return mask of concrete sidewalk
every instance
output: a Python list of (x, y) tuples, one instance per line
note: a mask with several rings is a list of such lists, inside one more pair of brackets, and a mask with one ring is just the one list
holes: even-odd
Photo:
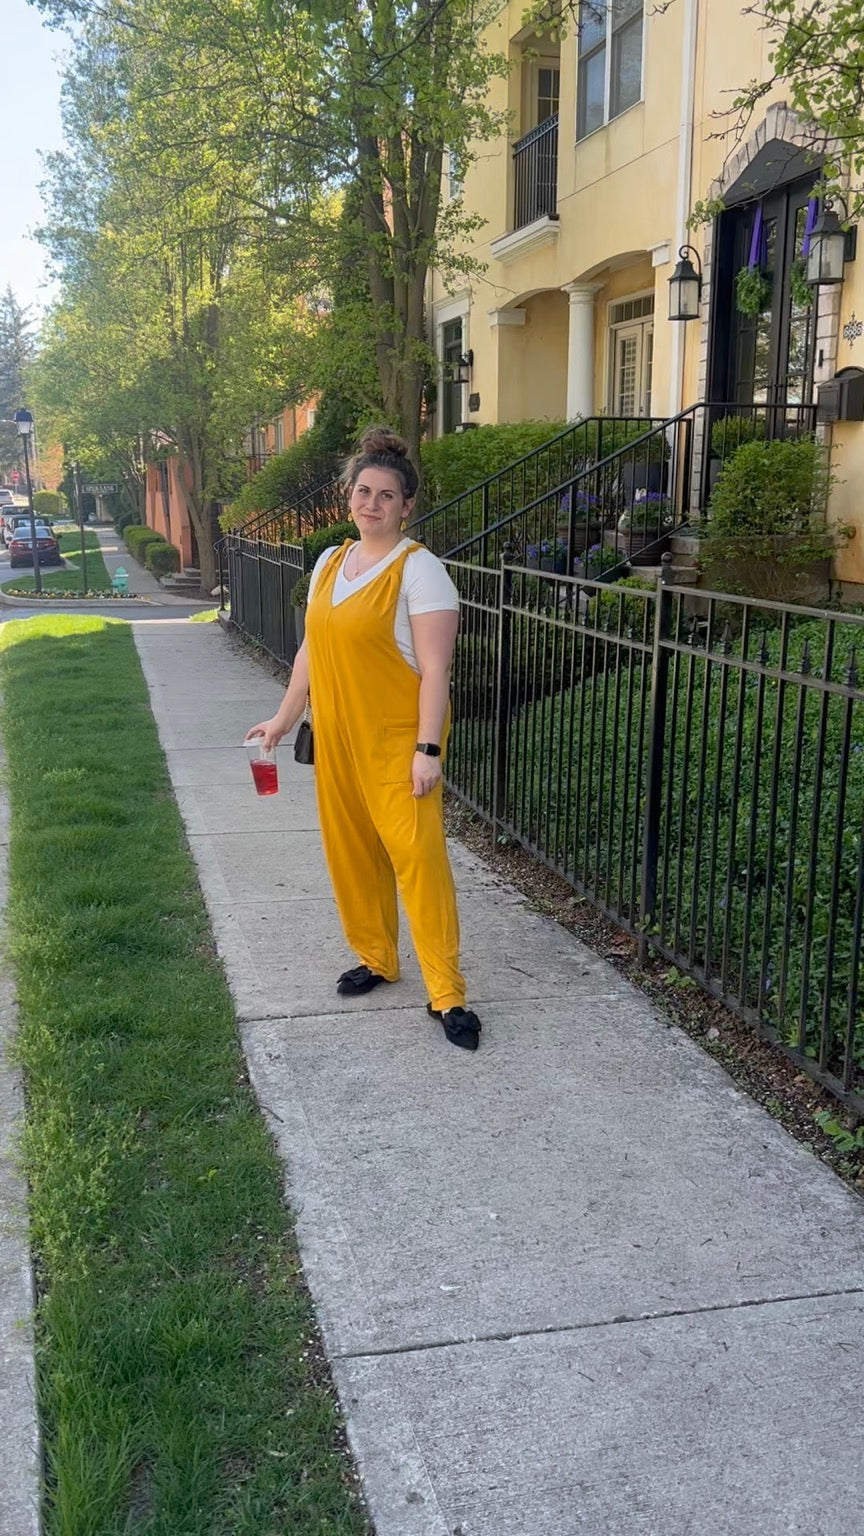
[(351, 1002), (336, 997), (334, 979), (350, 960), (341, 938), (317, 834), (312, 772), (281, 751), (279, 797), (256, 800), (241, 742), (247, 727), (276, 708), (280, 687), (233, 646), (217, 625), (134, 626), (161, 737), (233, 994), (253, 1080), (282, 1152), (305, 1265), (378, 1536), (835, 1536), (858, 1529), (864, 1484), (858, 1405), (864, 1353), (864, 1205), (616, 973), (458, 846), (452, 847), (464, 927), (464, 969), (485, 1030), (477, 1055), (455, 1050), (426, 1014), (418, 969), (404, 942), (404, 981)]

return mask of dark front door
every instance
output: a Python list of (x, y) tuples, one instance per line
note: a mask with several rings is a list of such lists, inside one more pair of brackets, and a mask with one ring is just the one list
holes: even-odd
[[(812, 403), (815, 326), (815, 311), (799, 281), (808, 207), (812, 192), (812, 179), (772, 191), (759, 202), (746, 203), (721, 215), (716, 275), (713, 362), (710, 390), (711, 398), (745, 406), (800, 406)], [(765, 283), (765, 300), (758, 315), (742, 314), (737, 305), (735, 277), (755, 253)]]

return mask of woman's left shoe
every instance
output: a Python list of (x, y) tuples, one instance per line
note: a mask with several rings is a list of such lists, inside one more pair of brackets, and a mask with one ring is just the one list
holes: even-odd
[(480, 1020), (472, 1010), (456, 1007), (446, 1010), (435, 1010), (430, 1002), (427, 1006), (427, 1011), (431, 1017), (438, 1019), (443, 1025), (446, 1038), (453, 1044), (468, 1050), (476, 1051), (479, 1045), (479, 1037), (482, 1026)]

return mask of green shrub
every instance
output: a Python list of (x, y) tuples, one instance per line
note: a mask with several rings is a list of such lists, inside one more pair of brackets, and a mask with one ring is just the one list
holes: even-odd
[(754, 440), (741, 446), (723, 466), (709, 503), (709, 521), (699, 549), (707, 584), (717, 590), (788, 602), (812, 602), (824, 596), (828, 578), (827, 564), (838, 545), (849, 536), (849, 528), (826, 526), (825, 509), (831, 479), (824, 449), (808, 437), (795, 440)]
[(166, 541), (152, 541), (145, 545), (144, 561), (146, 568), (158, 577), (180, 571), (180, 556), (176, 547)]
[(140, 526), (138, 517), (136, 512), (127, 507), (117, 513), (113, 520), (115, 529), (119, 534), (123, 534), (125, 530), (128, 526)]
[(231, 504), (220, 516), (220, 524), (226, 533), (257, 513), (274, 511), (293, 504), (314, 489), (339, 476), (341, 465), (339, 456), (323, 448), (320, 436), (314, 426), (286, 451), (271, 458), (243, 487)]
[(715, 422), (711, 430), (711, 452), (714, 457), (725, 461), (739, 448), (746, 443), (765, 438), (766, 428), (766, 418), (754, 415), (729, 415)]
[(516, 460), (538, 448), (562, 431), (566, 424), (560, 421), (525, 421), (520, 423), (483, 426), (466, 432), (450, 434), (421, 445), (421, 457), (426, 503), (430, 508), (437, 503), (451, 500)]
[(342, 544), (346, 538), (358, 539), (359, 532), (354, 522), (346, 522), (333, 523), (305, 537), (302, 541), (306, 554), (305, 562), (308, 569), (312, 568), (319, 557), (325, 550), (333, 546)]
[(61, 498), (58, 492), (46, 490), (40, 490), (33, 495), (33, 504), (35, 512), (39, 515), (47, 517), (57, 517), (61, 510)]
[(151, 528), (135, 524), (126, 527), (123, 536), (127, 548), (132, 555), (143, 564), (147, 545), (154, 542), (159, 543), (165, 542), (162, 535)]
[(290, 596), (292, 605), (299, 608), (306, 608), (311, 575), (311, 570), (301, 577), (295, 584), (291, 590)]
[(810, 438), (795, 440), (756, 440), (743, 444), (724, 464), (709, 501), (709, 529), (712, 534), (737, 535), (747, 534), (774, 535), (801, 531), (812, 525), (814, 519), (823, 520), (829, 482), (824, 450)]

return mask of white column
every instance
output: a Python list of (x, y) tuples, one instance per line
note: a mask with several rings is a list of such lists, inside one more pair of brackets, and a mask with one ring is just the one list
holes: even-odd
[(594, 415), (594, 300), (600, 284), (574, 283), (565, 286), (563, 291), (569, 295), (569, 313), (566, 416), (568, 420)]

